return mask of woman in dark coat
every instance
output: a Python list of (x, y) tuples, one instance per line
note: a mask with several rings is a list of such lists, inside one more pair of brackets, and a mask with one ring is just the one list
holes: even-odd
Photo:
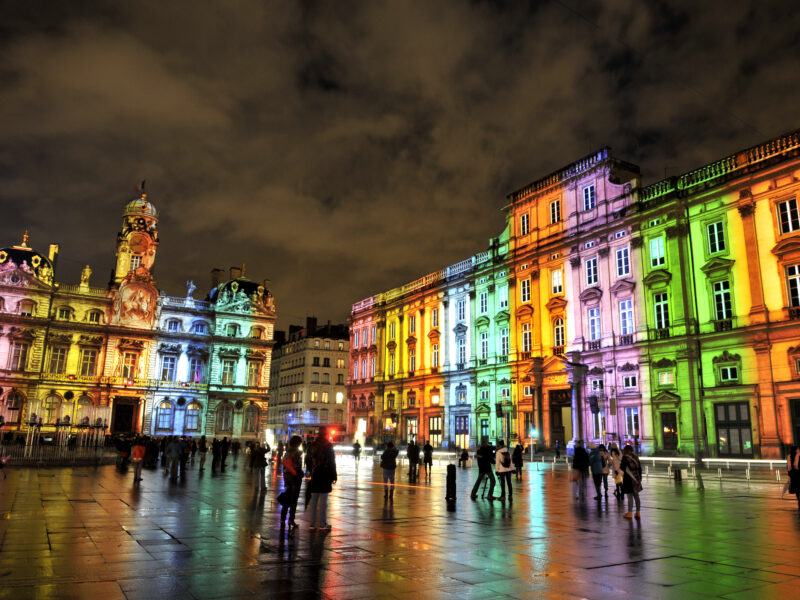
[(279, 462), (287, 461), (293, 467), (294, 473), (288, 468), (283, 468), (283, 474), (284, 486), (286, 495), (281, 512), (281, 521), (282, 527), (288, 515), (289, 535), (292, 535), (293, 530), (297, 528), (295, 520), (297, 504), (303, 478), (302, 452), (301, 450), (302, 438), (296, 435), (290, 438), (286, 452), (284, 456), (279, 456)]
[(635, 518), (640, 519), (640, 504), (639, 493), (642, 489), (642, 475), (641, 466), (638, 457), (635, 456), (632, 446), (626, 445), (623, 450), (623, 454), (619, 469), (623, 472), (622, 492), (628, 497), (628, 512), (623, 516), (626, 518), (634, 518), (633, 507), (634, 501), (636, 507)]
[(512, 454), (512, 462), (515, 468), (515, 475), (516, 481), (522, 481), (522, 476), (523, 458), (524, 450), (521, 444), (519, 442), (515, 447)]
[(312, 471), (309, 489), (311, 493), (310, 510), (310, 529), (330, 530), (331, 526), (327, 522), (327, 507), (328, 495), (332, 490), (332, 484), (336, 482), (337, 478), (334, 449), (327, 436), (327, 431), (321, 428), (320, 434), (311, 446), (311, 455)]

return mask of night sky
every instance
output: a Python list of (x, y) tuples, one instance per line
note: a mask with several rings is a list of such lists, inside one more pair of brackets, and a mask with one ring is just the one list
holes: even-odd
[(251, 279), (270, 278), (282, 327), (314, 314), (321, 320), (345, 320), (352, 302), (405, 283), (481, 251), (504, 226), (502, 207), (507, 193), (600, 147), (611, 146), (615, 156), (641, 165), (645, 184), (695, 167), (800, 126), (800, 12), (794, 2), (643, 2), (635, 0), (608, 2), (371, 2), (215, 1), (60, 2), (27, 0), (0, 3), (0, 246), (16, 244), (28, 227), (32, 245), (44, 252), (51, 241), (62, 244), (58, 280), (76, 283), (83, 264), (92, 264), (93, 286), (107, 283), (123, 206), (142, 178), (161, 215), (156, 281), (171, 295), (184, 295), (187, 278), (198, 282), (198, 297), (209, 288), (209, 270), (246, 263)]

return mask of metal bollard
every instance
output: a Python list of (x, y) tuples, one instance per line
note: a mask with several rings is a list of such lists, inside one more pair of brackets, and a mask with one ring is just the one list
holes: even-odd
[(670, 463), (667, 468), (667, 474), (669, 478), (672, 474), (672, 467)]
[(645, 476), (649, 476), (649, 466), (645, 465)]
[(718, 478), (721, 479), (722, 477), (722, 470), (720, 466), (718, 469)]
[(781, 475), (779, 470), (777, 470), (775, 471), (776, 475), (776, 479), (779, 484), (781, 481)]
[(551, 466), (551, 471), (555, 471), (555, 467), (556, 467), (555, 461), (554, 461)]
[(691, 473), (692, 473), (692, 477), (695, 477), (696, 475), (696, 470), (695, 466), (692, 466)]
[(746, 479), (749, 481), (751, 478), (750, 472), (750, 468), (749, 465), (746, 469)]

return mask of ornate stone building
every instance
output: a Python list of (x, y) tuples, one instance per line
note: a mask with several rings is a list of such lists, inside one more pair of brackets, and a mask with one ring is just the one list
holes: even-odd
[(206, 300), (194, 300), (195, 285), (188, 281), (186, 297), (170, 297), (157, 289), (152, 274), (158, 246), (158, 212), (144, 193), (126, 204), (109, 286), (97, 287), (90, 285), (91, 269), (85, 266), (79, 285), (56, 283), (58, 245), (51, 245), (47, 257), (29, 246), (27, 233), (20, 245), (0, 250), (0, 416), (3, 432), (23, 432), (39, 418), (45, 431), (56, 426), (76, 428), (99, 424), (114, 433), (141, 432), (151, 434), (222, 435), (254, 438), (263, 434), (266, 421), (273, 330), (276, 317), (272, 296), (263, 284), (249, 280), (241, 269), (232, 269), (229, 281), (219, 281), (220, 270), (212, 272), (216, 278)]

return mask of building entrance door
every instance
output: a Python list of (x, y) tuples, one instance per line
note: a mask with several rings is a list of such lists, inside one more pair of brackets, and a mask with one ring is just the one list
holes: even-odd
[(753, 454), (749, 403), (745, 402), (721, 403), (715, 405), (715, 421), (717, 437), (717, 445), (719, 456), (744, 457), (752, 457)]
[(793, 443), (796, 445), (800, 445), (800, 399), (792, 399), (790, 402), (792, 423), (793, 439)]
[(134, 424), (135, 404), (127, 402), (114, 401), (111, 429), (111, 433), (132, 433), (134, 429)]
[(677, 412), (661, 412), (662, 436), (662, 442), (663, 450), (668, 451), (676, 451), (678, 446), (677, 421)]
[(570, 389), (563, 389), (559, 390), (549, 390), (549, 397), (550, 419), (550, 446), (553, 446), (556, 440), (558, 440), (562, 448), (566, 448), (566, 442), (572, 439), (573, 435), (572, 428), (571, 393)]

